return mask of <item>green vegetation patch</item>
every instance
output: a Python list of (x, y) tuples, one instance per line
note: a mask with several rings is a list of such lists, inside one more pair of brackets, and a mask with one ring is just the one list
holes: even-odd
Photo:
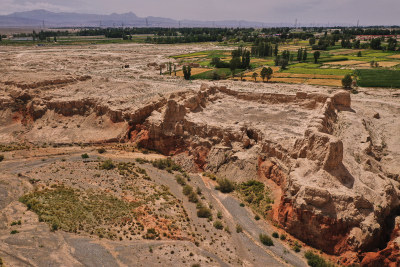
[(400, 70), (374, 69), (361, 69), (354, 72), (357, 76), (357, 85), (364, 87), (385, 87), (400, 88)]
[(291, 67), (287, 70), (281, 71), (284, 72), (288, 73), (305, 74), (311, 74), (330, 75), (342, 75), (351, 74), (353, 71), (349, 69), (335, 69), (333, 68), (319, 69), (296, 67)]
[(335, 57), (330, 57), (322, 58), (317, 61), (322, 62), (330, 62), (341, 61), (345, 61), (349, 59), (346, 57), (337, 57), (333, 56)]
[(270, 193), (268, 189), (264, 184), (258, 181), (254, 180), (250, 180), (242, 183), (237, 186), (237, 190), (242, 197), (244, 201), (250, 205), (254, 210), (266, 216), (267, 212), (272, 209), (271, 205), (273, 202), (270, 197)]
[(141, 204), (139, 203), (129, 203), (110, 195), (102, 193), (95, 193), (91, 191), (83, 191), (62, 186), (57, 187), (40, 191), (36, 191), (22, 196), (19, 200), (27, 206), (29, 210), (34, 211), (39, 217), (39, 221), (47, 222), (53, 231), (60, 229), (69, 232), (77, 232), (81, 231), (112, 239), (117, 236), (108, 226), (135, 218), (135, 213), (132, 211)]
[(217, 180), (218, 186), (217, 184), (216, 189), (222, 192), (223, 193), (229, 193), (233, 191), (234, 191), (235, 187), (234, 183), (229, 180), (225, 178), (218, 178)]
[(166, 158), (168, 159), (162, 159), (154, 160), (152, 163), (153, 166), (161, 170), (165, 170), (171, 173), (172, 171), (176, 171), (183, 172), (183, 171), (182, 167), (174, 162), (171, 158)]
[(335, 265), (326, 261), (321, 257), (314, 253), (310, 251), (308, 251), (305, 253), (305, 257), (307, 260), (308, 265), (312, 267), (335, 267)]
[[(227, 56), (227, 51), (223, 50), (209, 50), (207, 51), (203, 51), (191, 53), (172, 56), (172, 58), (176, 58), (176, 59), (180, 58), (193, 57), (201, 56), (205, 56), (209, 58), (216, 57), (222, 57)], [(228, 52), (229, 54), (229, 51)]]
[(273, 240), (270, 237), (265, 234), (260, 234), (259, 237), (260, 240), (263, 245), (270, 246), (274, 246)]
[[(222, 79), (229, 77), (232, 73), (230, 69), (228, 68), (218, 68), (213, 70), (212, 70), (201, 73), (194, 75), (191, 76), (192, 79), (205, 79), (210, 80), (215, 79), (215, 72), (221, 80)], [(245, 70), (242, 69), (237, 69), (236, 68), (235, 73), (239, 73)]]
[(6, 152), (20, 150), (28, 149), (30, 148), (29, 146), (25, 144), (12, 143), (10, 144), (0, 144), (0, 152)]

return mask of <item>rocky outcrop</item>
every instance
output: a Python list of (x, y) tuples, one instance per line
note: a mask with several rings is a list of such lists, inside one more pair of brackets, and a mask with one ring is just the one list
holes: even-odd
[(396, 217), (395, 222), (395, 226), (391, 235), (390, 240), (385, 248), (379, 251), (375, 252), (370, 252), (363, 254), (363, 258), (361, 262), (361, 266), (366, 267), (384, 266), (395, 267), (400, 266), (400, 217)]
[[(377, 193), (372, 195), (364, 185), (365, 179), (376, 179), (371, 175), (363, 176), (360, 180), (352, 176), (343, 164), (344, 152), (343, 142), (334, 135), (338, 112), (351, 108), (351, 100), (348, 92), (342, 91), (329, 95), (299, 92), (295, 95), (241, 92), (232, 90), (225, 87), (211, 87), (203, 86), (198, 92), (171, 96), (164, 107), (154, 111), (132, 135), (140, 145), (171, 155), (185, 154), (185, 160), (190, 159), (198, 170), (207, 170), (238, 181), (253, 179), (257, 175), (261, 180), (270, 179), (281, 189), (281, 199), (274, 200), (280, 202), (274, 217), (285, 230), (307, 243), (331, 254), (339, 255), (347, 253), (349, 257), (374, 246), (374, 241), (382, 236), (381, 226), (388, 215), (399, 203), (395, 185), (385, 180), (375, 187)], [(274, 105), (290, 104), (314, 111), (302, 137), (297, 138), (292, 147), (269, 138), (268, 134), (253, 126), (248, 125), (240, 127), (231, 126), (227, 124), (213, 124), (198, 120), (196, 114), (204, 116), (212, 103), (224, 101), (227, 96), (246, 101)], [(183, 159), (177, 155), (177, 160)]]

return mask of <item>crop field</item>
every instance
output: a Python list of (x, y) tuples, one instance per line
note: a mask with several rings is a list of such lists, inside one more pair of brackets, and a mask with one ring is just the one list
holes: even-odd
[[(227, 78), (231, 76), (231, 70), (228, 68), (221, 68), (217, 69), (214, 69), (216, 70), (211, 69), (207, 71), (201, 72), (197, 74), (193, 75), (193, 72), (192, 74), (192, 78), (195, 79), (205, 79), (209, 80), (213, 79), (214, 72), (215, 72), (222, 78)], [(237, 70), (237, 74), (238, 73), (244, 70)]]
[[(209, 68), (192, 68), (191, 71), (192, 76), (203, 73), (209, 71), (213, 70)], [(183, 72), (184, 71), (180, 70), (176, 72), (176, 76), (183, 77), (184, 75), (183, 76)]]
[[(381, 51), (366, 49), (347, 49), (337, 45), (330, 47), (325, 51), (321, 51), (321, 57), (314, 63), (313, 51), (306, 41), (299, 41), (286, 44), (279, 47), (279, 54), (288, 49), (293, 56), (286, 69), (275, 66), (274, 57), (251, 57), (250, 70), (242, 70), (238, 69), (235, 71), (236, 77), (232, 77), (231, 71), (227, 67), (219, 69), (211, 65), (211, 59), (218, 56), (223, 63), (228, 64), (232, 58), (230, 51), (224, 50), (210, 50), (172, 56), (182, 64), (195, 63), (204, 68), (192, 68), (192, 79), (213, 79), (214, 71), (223, 78), (239, 80), (240, 72), (245, 71), (243, 80), (250, 81), (254, 81), (252, 76), (255, 71), (259, 76), (256, 81), (262, 81), (260, 74), (263, 67), (271, 67), (274, 72), (270, 81), (272, 82), (299, 83), (328, 86), (342, 86), (341, 81), (346, 74), (353, 75), (358, 69), (361, 70), (369, 69), (373, 72), (382, 73), (386, 73), (385, 70), (396, 70), (400, 69), (400, 56), (399, 52), (387, 51)], [(370, 82), (370, 72), (367, 76), (363, 75), (363, 81), (358, 85), (363, 86), (379, 86), (379, 81), (383, 82), (382, 87), (393, 87), (397, 86), (396, 80), (390, 82), (386, 81), (390, 76), (385, 76), (375, 82)], [(297, 61), (296, 55), (299, 48), (306, 48), (308, 54), (306, 60), (301, 62)], [(371, 67), (371, 62), (377, 62), (378, 66)], [(244, 44), (246, 49), (250, 51), (250, 44)], [(184, 74), (178, 71), (177, 76), (182, 76)]]
[(400, 70), (391, 70), (383, 69), (379, 70), (373, 69), (362, 69), (355, 72), (358, 78), (358, 85), (365, 87), (396, 87), (396, 88), (400, 87)]
[(336, 61), (323, 63), (326, 65), (344, 65), (342, 66), (349, 65), (357, 65), (365, 62), (361, 61), (353, 60), (346, 60), (344, 61)]

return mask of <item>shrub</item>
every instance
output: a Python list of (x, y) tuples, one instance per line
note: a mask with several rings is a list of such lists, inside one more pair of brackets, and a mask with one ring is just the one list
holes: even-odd
[(181, 175), (177, 175), (175, 176), (176, 178), (177, 183), (181, 185), (182, 186), (186, 185), (186, 183), (184, 179)]
[(102, 154), (106, 152), (106, 149), (104, 148), (100, 148), (96, 151), (100, 154)]
[(16, 234), (20, 232), (17, 230), (13, 230), (9, 233), (12, 234)]
[(244, 207), (246, 205), (244, 203), (240, 203), (240, 207)]
[(241, 225), (237, 224), (236, 227), (236, 232), (239, 233), (243, 232), (243, 229)]
[(353, 80), (350, 74), (348, 74), (342, 79), (342, 83), (343, 87), (349, 89), (347, 88), (351, 88), (351, 87)]
[(258, 214), (256, 215), (255, 216), (255, 220), (258, 220), (256, 221), (260, 220), (260, 216)]
[(115, 168), (115, 166), (111, 160), (112, 159), (109, 159), (105, 161), (100, 165), (100, 169), (106, 170), (110, 170), (114, 168)]
[(187, 196), (188, 196), (193, 192), (193, 188), (189, 185), (185, 185), (183, 188), (183, 194)]
[(148, 163), (149, 161), (143, 158), (136, 158), (135, 161), (141, 164)]
[(286, 234), (281, 234), (280, 239), (282, 240), (286, 240)]
[(279, 238), (279, 234), (277, 232), (273, 232), (272, 235), (272, 237), (277, 238)]
[(85, 159), (89, 158), (89, 155), (86, 153), (81, 155), (82, 159)]
[(170, 172), (174, 171), (178, 171), (182, 172), (182, 170), (181, 166), (177, 165), (171, 158), (166, 158), (168, 159), (163, 159), (155, 160), (152, 162), (153, 166), (157, 168), (162, 170), (166, 170)]
[(310, 251), (308, 251), (305, 253), (305, 257), (307, 260), (308, 265), (312, 267), (334, 267), (335, 265), (325, 261), (323, 258), (317, 255)]
[(261, 234), (260, 233), (259, 238), (262, 244), (263, 244), (267, 246), (273, 246), (274, 244), (271, 238), (265, 234)]
[(4, 160), (4, 155), (0, 155), (0, 162)]
[(222, 218), (222, 213), (223, 212), (219, 211), (217, 213), (217, 218), (220, 219)]
[(221, 230), (223, 229), (223, 225), (221, 221), (217, 220), (216, 220), (213, 225), (216, 229)]
[(51, 226), (51, 231), (53, 231), (53, 232), (58, 230), (59, 228), (59, 224), (57, 222), (53, 222)]
[(221, 179), (217, 179), (218, 185), (216, 188), (218, 190), (222, 192), (223, 193), (229, 193), (233, 191), (234, 189), (234, 184), (232, 182), (225, 178), (219, 178)]
[(205, 207), (200, 207), (197, 212), (197, 216), (200, 218), (210, 218), (208, 217), (212, 216), (212, 214), (210, 209)]
[(193, 203), (197, 203), (198, 202), (198, 198), (196, 193), (192, 191), (188, 196), (188, 200)]
[(296, 240), (293, 246), (293, 250), (297, 253), (301, 251), (301, 247), (302, 247)]
[(159, 235), (159, 233), (153, 228), (149, 228), (148, 230), (147, 228), (147, 233), (142, 237), (145, 239), (149, 239), (153, 240), (157, 238)]
[(202, 192), (201, 188), (197, 187), (196, 192), (199, 196), (200, 194), (201, 196)]

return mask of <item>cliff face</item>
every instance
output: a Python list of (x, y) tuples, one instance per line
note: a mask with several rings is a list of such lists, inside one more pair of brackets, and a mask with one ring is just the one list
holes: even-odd
[[(134, 133), (141, 145), (175, 157), (177, 161), (181, 160), (183, 165), (197, 166), (193, 169), (211, 171), (239, 182), (253, 178), (257, 175), (261, 179), (270, 179), (279, 187), (282, 192), (275, 218), (284, 229), (305, 242), (330, 254), (343, 255), (348, 252), (347, 258), (363, 259), (360, 252), (373, 249), (384, 234), (383, 226), (389, 215), (399, 204), (399, 182), (377, 173), (362, 171), (353, 175), (344, 162), (344, 145), (341, 139), (335, 136), (338, 122), (338, 113), (351, 109), (350, 95), (346, 92), (341, 91), (332, 95), (299, 93), (292, 95), (237, 92), (224, 87), (211, 87), (203, 86), (196, 94), (172, 95), (163, 109), (154, 112)], [(282, 111), (286, 109), (297, 108), (296, 112), (301, 113), (302, 124), (292, 125)], [(303, 131), (302, 135), (286, 130), (294, 126)], [(274, 134), (275, 126), (283, 132), (279, 135)], [(227, 120), (219, 119), (221, 111)], [(372, 180), (375, 184), (372, 193), (370, 187)], [(249, 110), (240, 110), (244, 104)], [(187, 164), (188, 157), (194, 164)], [(279, 109), (277, 117), (272, 116)], [(263, 109), (267, 104), (269, 109)]]
[[(374, 132), (372, 123), (359, 118), (351, 107), (351, 100), (348, 92), (340, 91), (330, 95), (326, 94), (299, 92), (295, 94), (257, 93), (245, 90), (237, 91), (222, 87), (202, 85), (200, 90), (175, 92), (134, 108), (118, 108), (94, 98), (74, 98), (40, 97), (31, 89), (15, 89), (1, 99), (1, 119), (0, 136), (8, 142), (17, 141), (68, 143), (77, 142), (107, 142), (112, 141), (135, 142), (140, 146), (173, 156), (176, 161), (191, 171), (209, 171), (238, 182), (257, 178), (263, 181), (270, 180), (280, 192), (275, 195), (272, 218), (285, 230), (305, 242), (330, 254), (341, 255), (343, 264), (364, 262), (367, 266), (373, 266), (377, 262), (389, 266), (398, 251), (396, 237), (389, 242), (385, 236), (391, 229), (387, 227), (400, 205), (399, 199), (400, 185), (396, 173), (386, 171), (383, 162), (379, 162), (385, 152), (384, 148), (378, 146), (380, 135)], [(365, 141), (360, 142), (350, 134), (358, 133), (360, 127), (365, 130), (360, 134)], [(350, 124), (345, 116), (355, 116)]]

